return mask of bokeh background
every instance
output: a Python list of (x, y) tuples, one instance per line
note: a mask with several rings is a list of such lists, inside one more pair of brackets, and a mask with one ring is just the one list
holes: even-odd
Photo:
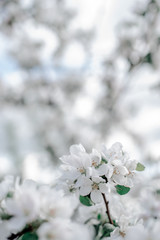
[(25, 178), (31, 178), (43, 182), (50, 182), (56, 178), (59, 164), (59, 157), (68, 153), (69, 145), (82, 143), (88, 151), (93, 147), (99, 148), (102, 142), (110, 147), (113, 142), (120, 141), (133, 157), (147, 166), (146, 174), (160, 176), (160, 39), (160, 0), (97, 0), (0, 0), (0, 6), (0, 178), (7, 174), (19, 175)]

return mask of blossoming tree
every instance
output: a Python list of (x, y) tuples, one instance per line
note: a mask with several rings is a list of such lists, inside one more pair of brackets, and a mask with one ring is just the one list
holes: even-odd
[[(91, 153), (87, 153), (85, 149), (81, 144), (70, 146), (70, 155), (63, 156), (60, 158), (62, 162), (60, 173), (62, 174), (57, 180), (56, 184), (52, 185), (45, 185), (39, 184), (31, 180), (23, 180), (9, 176), (4, 179), (0, 184), (0, 219), (1, 217), (0, 227), (1, 239), (16, 239), (27, 240), (32, 239), (49, 240), (69, 240), (74, 239), (101, 240), (126, 240), (139, 239), (148, 240), (150, 236), (156, 236), (159, 226), (159, 220), (154, 223), (149, 223), (152, 218), (146, 215), (142, 208), (145, 208), (143, 204), (137, 208), (138, 205), (134, 196), (134, 189), (141, 186), (138, 172), (143, 171), (145, 167), (137, 161), (131, 159), (120, 143), (115, 143), (108, 150), (104, 145), (100, 151), (93, 149)], [(151, 198), (157, 198), (157, 203), (156, 210), (160, 205), (158, 198), (159, 191), (157, 188), (155, 197), (150, 191)], [(160, 215), (155, 215), (153, 219), (157, 218)], [(143, 203), (144, 196), (141, 198)], [(128, 195), (127, 199), (125, 195)]]

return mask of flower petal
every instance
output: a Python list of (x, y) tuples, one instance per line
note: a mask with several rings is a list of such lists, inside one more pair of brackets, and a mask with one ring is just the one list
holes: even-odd
[(92, 163), (90, 156), (87, 154), (82, 154), (81, 159), (83, 167), (86, 169), (89, 167), (91, 167)]
[(98, 203), (102, 202), (103, 199), (102, 196), (101, 192), (98, 190), (93, 190), (91, 193), (91, 199), (94, 203)]
[(80, 195), (85, 196), (89, 194), (90, 194), (90, 193), (92, 189), (92, 181), (88, 179), (89, 180), (85, 179), (87, 180), (80, 186)]
[(103, 193), (108, 193), (109, 192), (109, 188), (107, 184), (105, 183), (100, 183), (99, 186), (100, 191)]
[(112, 177), (115, 182), (121, 185), (124, 185), (125, 187), (126, 179), (123, 175), (120, 175), (114, 174), (113, 177)]
[(106, 171), (107, 169), (105, 176), (108, 178), (106, 179), (110, 179), (112, 177), (114, 169), (112, 165), (108, 164), (107, 163)]
[(101, 162), (101, 156), (100, 151), (99, 153), (96, 149), (92, 149), (91, 157), (93, 165), (95, 164), (97, 167)]
[(97, 168), (98, 175), (101, 176), (105, 175), (108, 171), (109, 169), (107, 168), (109, 168), (108, 164), (102, 164), (102, 165), (98, 167), (100, 168)]
[(74, 155), (79, 155), (79, 153), (80, 153), (84, 152), (82, 153), (86, 152), (84, 147), (80, 144), (76, 145), (77, 144), (73, 145), (70, 147), (70, 153)]
[(118, 170), (119, 174), (124, 175), (130, 174), (129, 173), (129, 172), (125, 166), (118, 166), (117, 165), (116, 170)]
[(96, 183), (104, 182), (106, 181), (102, 178), (97, 176), (93, 176), (92, 179), (92, 181)]

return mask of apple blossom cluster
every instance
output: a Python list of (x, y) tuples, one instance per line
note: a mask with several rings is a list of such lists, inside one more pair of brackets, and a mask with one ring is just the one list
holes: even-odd
[(118, 193), (123, 194), (129, 192), (130, 188), (134, 186), (134, 182), (136, 175), (136, 170), (140, 171), (144, 170), (144, 166), (135, 160), (131, 160), (128, 154), (124, 151), (121, 143), (114, 143), (112, 147), (108, 149), (103, 145), (102, 151), (98, 151), (94, 148), (91, 153), (87, 153), (83, 146), (81, 144), (77, 145), (72, 145), (70, 148), (70, 155), (65, 156), (61, 157), (63, 173), (62, 179), (67, 183), (68, 189), (71, 192), (78, 192), (80, 196), (89, 196), (91, 200), (95, 203), (100, 203), (103, 199), (103, 194), (109, 194), (112, 187), (115, 187)]
[[(70, 155), (67, 155), (60, 158), (62, 162), (62, 175), (63, 185), (66, 192), (78, 194), (81, 203), (86, 206), (92, 206), (93, 211), (91, 215), (84, 223), (94, 226), (95, 236), (95, 240), (104, 239), (116, 239), (118, 240), (122, 238), (129, 240), (129, 238), (126, 238), (128, 229), (135, 226), (139, 224), (136, 218), (131, 221), (122, 213), (119, 219), (113, 216), (110, 211), (109, 202), (114, 200), (116, 193), (123, 195), (127, 194), (134, 185), (136, 177), (136, 171), (143, 171), (145, 167), (140, 163), (135, 160), (130, 159), (129, 155), (124, 151), (121, 143), (115, 143), (108, 150), (104, 145), (100, 152), (93, 148), (91, 153), (87, 153), (83, 146), (81, 144), (77, 145), (72, 145), (70, 148)], [(98, 212), (96, 208), (101, 205), (102, 211)], [(119, 198), (116, 202), (120, 202)], [(123, 205), (120, 209), (124, 209)], [(89, 216), (88, 212), (86, 216)]]
[(0, 184), (0, 239), (3, 240), (11, 239), (32, 240), (64, 240), (85, 239), (89, 240), (91, 239), (87, 229), (80, 224), (74, 223), (71, 219), (74, 210), (71, 206), (70, 201), (59, 192), (54, 189), (50, 186), (46, 185), (39, 185), (35, 182), (31, 180), (24, 180), (22, 183), (19, 178), (15, 181), (13, 177), (7, 177)]
[[(129, 155), (124, 151), (121, 143), (115, 143), (108, 150), (104, 145), (101, 151), (93, 149), (91, 153), (87, 153), (82, 144), (70, 146), (70, 155), (64, 156), (60, 158), (62, 162), (61, 169), (61, 176), (54, 186), (39, 184), (31, 180), (23, 180), (9, 176), (0, 182), (0, 240), (73, 240), (77, 239), (94, 240), (148, 240), (155, 236), (153, 240), (159, 240), (156, 236), (158, 236), (158, 229), (160, 226), (160, 221), (156, 221), (156, 224), (153, 223), (160, 215), (155, 213), (159, 207), (159, 188), (156, 192), (156, 205), (155, 210), (151, 212), (153, 208), (153, 204), (148, 204), (153, 221), (149, 222), (147, 215), (147, 211), (143, 210), (143, 201), (146, 201), (146, 194), (143, 194), (142, 200), (138, 204), (132, 195), (132, 191), (128, 194), (131, 188), (137, 189), (136, 181), (137, 171), (143, 171), (145, 167), (140, 163), (135, 160), (130, 159)], [(155, 196), (147, 193), (154, 200)]]

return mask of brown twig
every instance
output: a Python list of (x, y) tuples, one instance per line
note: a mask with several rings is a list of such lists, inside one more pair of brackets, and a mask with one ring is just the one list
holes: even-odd
[(16, 233), (17, 234), (12, 233), (8, 238), (8, 240), (12, 240), (16, 239), (20, 237), (24, 234), (28, 232), (32, 232), (33, 231), (33, 227), (31, 226), (29, 226), (27, 227), (20, 232)]
[(109, 204), (109, 201), (106, 200), (106, 197), (104, 193), (102, 193), (102, 196), (104, 200), (106, 208), (106, 212), (109, 220), (109, 223), (113, 225), (113, 222), (111, 218), (108, 204)]
[(22, 231), (15, 234), (11, 234), (8, 238), (8, 240), (12, 240), (16, 239), (20, 237), (24, 234), (28, 232), (33, 231), (33, 230), (32, 226), (29, 226), (23, 230)]
[(42, 224), (47, 221), (45, 220), (37, 220), (27, 225), (26, 226), (23, 230), (15, 234), (12, 233), (7, 239), (9, 240), (13, 240), (18, 238), (22, 236), (26, 233), (34, 233), (41, 225)]

